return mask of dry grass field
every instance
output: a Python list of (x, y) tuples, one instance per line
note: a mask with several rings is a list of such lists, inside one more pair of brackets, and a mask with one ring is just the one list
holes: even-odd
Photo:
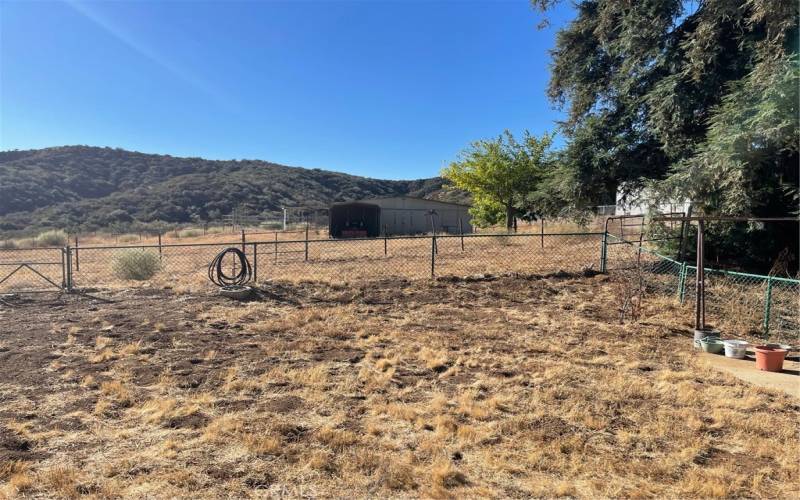
[(740, 497), (796, 498), (800, 493), (797, 438), (798, 400), (751, 386), (701, 366), (690, 347), (687, 324), (678, 319), (672, 302), (646, 301), (647, 320), (619, 325), (613, 277), (560, 273), (544, 277), (529, 275), (410, 281), (398, 278), (344, 283), (271, 281), (255, 300), (245, 303), (228, 301), (202, 290), (124, 289), (102, 293), (111, 303), (78, 296), (18, 298), (0, 312), (0, 496), (207, 498), (230, 497), (669, 497), (673, 498)]

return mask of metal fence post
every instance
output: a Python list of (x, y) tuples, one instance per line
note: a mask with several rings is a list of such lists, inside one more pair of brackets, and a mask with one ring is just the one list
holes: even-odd
[(308, 260), (309, 250), (309, 227), (308, 222), (306, 222), (305, 231), (305, 240), (304, 255), (304, 259), (307, 263)]
[(158, 235), (158, 245), (159, 259), (161, 262), (162, 258), (162, 236), (159, 230)]
[(68, 244), (65, 249), (66, 255), (66, 285), (67, 291), (72, 291), (73, 287), (72, 264), (72, 255), (71, 248)]
[(463, 219), (459, 217), (459, 228), (460, 238), (461, 250), (463, 253), (464, 249), (464, 238), (463, 223)]
[(258, 277), (258, 254), (257, 243), (252, 243), (253, 249), (253, 255), (252, 253), (253, 263), (252, 267), (253, 273), (253, 281), (257, 283)]
[(767, 279), (767, 287), (765, 292), (764, 315), (764, 320), (763, 324), (764, 328), (765, 338), (769, 337), (770, 318), (771, 312), (771, 305), (772, 287), (773, 283), (771, 275)]
[(540, 230), (541, 236), (541, 248), (544, 248), (544, 218), (541, 218), (540, 220), (540, 224), (541, 232)]
[(435, 278), (435, 265), (436, 245), (436, 238), (434, 235), (431, 239), (431, 279)]
[(242, 252), (245, 253), (246, 253), (246, 238), (245, 229), (242, 229), (241, 232), (241, 236)]
[(66, 248), (62, 248), (61, 251), (61, 257), (62, 279), (62, 288), (66, 289), (67, 287), (66, 268)]
[(687, 264), (684, 262), (682, 262), (679, 277), (679, 285), (678, 289), (679, 301), (682, 306), (684, 304), (685, 294), (685, 288), (687, 272)]
[(278, 234), (279, 233), (275, 232), (274, 239), (274, 263), (277, 264), (278, 260)]
[(74, 239), (75, 247), (75, 270), (78, 271), (80, 270), (79, 263), (79, 255), (78, 246), (79, 244), (78, 240), (78, 236), (76, 235)]
[(384, 223), (383, 229), (384, 241), (384, 256), (388, 256), (388, 242), (387, 227)]
[(601, 249), (601, 253), (600, 272), (605, 273), (607, 270), (607, 245), (608, 231), (606, 230), (602, 235)]

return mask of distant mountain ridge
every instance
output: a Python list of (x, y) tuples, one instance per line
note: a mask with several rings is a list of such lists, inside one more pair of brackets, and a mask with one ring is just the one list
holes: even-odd
[(55, 228), (90, 230), (108, 227), (120, 227), (157, 222), (185, 223), (217, 220), (244, 202), (255, 213), (278, 212), (283, 206), (326, 205), (338, 201), (371, 197), (406, 195), (461, 202), (467, 201), (466, 193), (444, 189), (442, 178), (434, 178), (405, 181), (374, 179), (329, 171), (286, 166), (259, 160), (211, 160), (142, 153), (113, 148), (82, 146), (65, 146), (34, 150), (0, 151), (0, 231), (7, 233)]

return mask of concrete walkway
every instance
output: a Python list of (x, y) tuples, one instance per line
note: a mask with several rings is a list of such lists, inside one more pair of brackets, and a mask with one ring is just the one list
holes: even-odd
[(720, 354), (711, 354), (703, 352), (698, 353), (701, 361), (711, 367), (728, 373), (748, 383), (758, 386), (782, 391), (792, 396), (800, 398), (800, 364), (795, 356), (784, 361), (783, 372), (777, 373), (763, 371), (755, 368), (755, 354), (749, 351), (747, 357), (741, 360), (726, 357)]

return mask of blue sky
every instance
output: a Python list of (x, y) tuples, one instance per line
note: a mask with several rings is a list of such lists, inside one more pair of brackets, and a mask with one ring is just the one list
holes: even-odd
[(145, 152), (222, 159), (261, 159), (290, 165), (327, 169), (380, 178), (419, 178), (433, 176), (472, 140), (496, 135), (504, 130), (542, 132), (553, 129), (560, 116), (544, 96), (555, 30), (571, 17), (569, 4), (549, 14), (552, 28), (537, 30), (541, 18), (526, 1), (430, 2), (209, 2), (163, 1), (48, 2), (0, 0), (0, 149), (24, 149), (73, 144), (120, 147)]

